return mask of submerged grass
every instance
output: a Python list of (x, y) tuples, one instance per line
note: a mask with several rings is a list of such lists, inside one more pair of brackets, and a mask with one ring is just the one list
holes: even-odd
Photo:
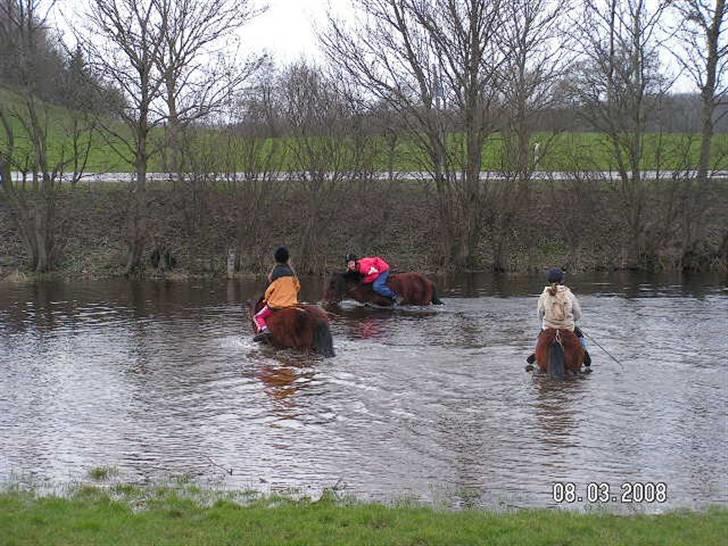
[(262, 545), (376, 545), (466, 545), (470, 544), (519, 545), (587, 544), (700, 545), (723, 544), (728, 530), (728, 510), (715, 508), (704, 512), (678, 512), (661, 515), (620, 516), (605, 514), (585, 514), (556, 510), (527, 510), (505, 513), (494, 513), (477, 510), (449, 512), (409, 504), (394, 506), (338, 501), (335, 495), (324, 495), (320, 500), (249, 496), (247, 503), (219, 497), (207, 505), (177, 489), (148, 489), (125, 485), (117, 485), (109, 488), (84, 487), (68, 497), (37, 497), (27, 492), (13, 491), (0, 494), (0, 544), (7, 545), (103, 545), (107, 544), (202, 545), (239, 544)]

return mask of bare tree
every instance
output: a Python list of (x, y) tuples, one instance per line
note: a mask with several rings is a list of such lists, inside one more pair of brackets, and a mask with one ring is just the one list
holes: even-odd
[(619, 177), (619, 190), (628, 231), (625, 259), (628, 266), (638, 266), (645, 247), (644, 215), (646, 207), (647, 186), (642, 176), (642, 165), (645, 154), (644, 142), (648, 127), (648, 122), (669, 87), (660, 67), (660, 23), (667, 4), (660, 2), (651, 10), (646, 0), (585, 0), (581, 19), (574, 20), (583, 61), (573, 87), (582, 106), (582, 113), (594, 128), (604, 133)]
[[(57, 191), (68, 163), (78, 164), (78, 154), (68, 158), (64, 149), (52, 155), (49, 134), (51, 124), (56, 123), (50, 114), (50, 106), (39, 99), (44, 77), (53, 75), (43, 73), (44, 57), (45, 38), (47, 31), (47, 17), (53, 3), (45, 3), (40, 0), (4, 0), (0, 5), (0, 18), (3, 36), (12, 37), (15, 56), (15, 89), (19, 94), (18, 99), (0, 105), (0, 124), (5, 136), (0, 147), (0, 185), (11, 210), (34, 271), (45, 272), (52, 268), (57, 248), (56, 240), (57, 220)], [(23, 171), (22, 181), (13, 180), (12, 170)], [(22, 150), (18, 144), (21, 140), (28, 143)], [(28, 184), (28, 174), (32, 178)]]
[(108, 91), (99, 89), (84, 55), (83, 49), (78, 45), (73, 51), (67, 51), (68, 61), (62, 84), (63, 92), (63, 104), (68, 107), (66, 114), (69, 121), (64, 128), (65, 140), (70, 147), (70, 162), (68, 168), (71, 184), (78, 183), (86, 170), (91, 150), (97, 140), (98, 132), (98, 120), (103, 110), (113, 99)]
[(298, 63), (289, 67), (280, 80), (285, 118), (291, 138), (287, 140), (288, 163), (293, 169), (301, 205), (299, 216), (303, 223), (298, 243), (299, 255), (298, 267), (301, 272), (316, 272), (320, 270), (320, 236), (329, 224), (331, 217), (325, 210), (326, 205), (331, 204), (336, 185), (351, 178), (355, 155), (350, 137), (351, 131), (349, 109), (341, 90), (333, 79), (328, 79), (320, 69), (303, 63)]
[(272, 221), (279, 218), (280, 208), (273, 210), (273, 204), (283, 202), (288, 187), (279, 180), (280, 170), (286, 159), (285, 143), (278, 136), (283, 107), (282, 101), (276, 89), (276, 75), (272, 67), (268, 69), (235, 101), (230, 104), (229, 121), (219, 144), (218, 153), (224, 195), (228, 195), (235, 206), (224, 208), (230, 216), (223, 219), (228, 254), (232, 257), (235, 269), (253, 268), (262, 269), (268, 268), (270, 231)]
[(521, 215), (530, 209), (532, 172), (540, 161), (541, 166), (558, 133), (554, 130), (551, 137), (532, 144), (534, 132), (544, 114), (558, 103), (558, 86), (567, 73), (573, 56), (569, 51), (572, 41), (564, 28), (570, 3), (555, 4), (549, 0), (515, 0), (504, 5), (502, 10), (499, 45), (502, 52), (503, 62), (498, 72), (499, 80), (498, 88), (502, 96), (504, 121), (501, 133), (503, 141), (500, 168), (504, 182), (494, 185), (493, 199), (498, 202), (490, 218), (494, 269), (506, 270), (506, 245)]
[[(92, 0), (87, 16), (90, 28), (90, 35), (83, 38), (84, 46), (103, 81), (120, 91), (125, 99), (113, 116), (102, 123), (107, 142), (118, 155), (134, 167), (134, 176), (129, 204), (127, 235), (128, 251), (125, 270), (127, 275), (139, 272), (147, 236), (147, 202), (146, 189), (148, 165), (155, 149), (152, 139), (152, 130), (161, 124), (166, 117), (154, 106), (160, 101), (164, 79), (158, 68), (158, 61), (165, 45), (165, 21), (156, 8), (156, 0)], [(116, 121), (121, 120), (123, 127)]]
[(496, 73), (502, 57), (495, 41), (501, 5), (500, 0), (435, 0), (428, 2), (417, 0), (357, 0), (361, 16), (354, 29), (350, 29), (330, 15), (328, 31), (320, 37), (329, 59), (343, 70), (354, 83), (399, 114), (411, 138), (427, 160), (423, 166), (434, 179), (443, 234), (442, 239), (445, 260), (456, 268), (474, 265), (475, 248), (482, 224), (486, 201), (486, 187), (480, 180), (483, 146), (489, 133), (494, 130), (493, 110), (496, 97)]
[(160, 49), (156, 60), (159, 72), (163, 80), (167, 127), (167, 151), (170, 157), (169, 170), (176, 174), (182, 174), (179, 167), (180, 157), (177, 141), (181, 130), (198, 120), (220, 110), (241, 85), (260, 64), (262, 58), (255, 58), (242, 62), (221, 53), (222, 47), (230, 48), (234, 31), (265, 10), (253, 7), (253, 0), (154, 0), (154, 6), (159, 15), (161, 35), (165, 46)]
[(715, 157), (712, 150), (718, 106), (724, 104), (728, 87), (728, 42), (725, 37), (726, 30), (726, 0), (688, 0), (680, 2), (674, 2), (670, 5), (678, 18), (676, 29), (678, 48), (673, 50), (675, 57), (700, 91), (701, 113), (700, 117), (701, 127), (700, 152), (695, 180), (686, 177), (686, 192), (683, 213), (683, 266), (687, 268), (698, 268), (701, 260), (701, 252), (697, 246), (705, 241), (706, 218), (711, 202), (710, 198), (711, 188), (708, 184)]
[[(506, 156), (517, 172), (519, 181), (528, 181), (537, 158), (532, 157), (532, 134), (541, 116), (556, 105), (558, 100), (558, 86), (569, 71), (573, 56), (569, 53), (573, 42), (565, 28), (566, 20), (565, 14), (571, 9), (570, 2), (555, 4), (549, 0), (516, 0), (504, 6), (501, 45), (504, 61), (500, 74), (500, 87), (505, 105), (506, 137), (513, 135), (516, 144), (507, 147)], [(540, 149), (541, 156), (546, 151)], [(544, 149), (549, 143), (543, 143)]]

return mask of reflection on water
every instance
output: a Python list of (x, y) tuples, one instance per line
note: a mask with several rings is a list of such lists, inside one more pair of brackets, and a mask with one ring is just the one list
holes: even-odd
[[(184, 473), (204, 479), (220, 473), (209, 461), (235, 471), (224, 478), (230, 487), (311, 488), (317, 491), (342, 479), (351, 494), (380, 501), (404, 496), (456, 506), (550, 506), (552, 482), (609, 482), (617, 493), (624, 482), (664, 481), (669, 485), (668, 505), (641, 507), (648, 510), (727, 502), (728, 388), (723, 361), (728, 350), (728, 292), (725, 277), (645, 277), (603, 274), (568, 279), (585, 309), (584, 329), (624, 363), (624, 370), (593, 346), (594, 374), (562, 383), (522, 372), (538, 329), (533, 307), (542, 287), (540, 278), (474, 275), (438, 279), (446, 306), (382, 310), (346, 303), (331, 313), (337, 357), (328, 360), (253, 344), (242, 302), (260, 292), (261, 283), (196, 281), (185, 283), (104, 281), (0, 286), (0, 483), (20, 474), (60, 482), (81, 478), (94, 466), (116, 465), (126, 480), (153, 480)], [(306, 279), (304, 297), (317, 301), (323, 279)], [(609, 505), (612, 510), (628, 510), (629, 506)]]

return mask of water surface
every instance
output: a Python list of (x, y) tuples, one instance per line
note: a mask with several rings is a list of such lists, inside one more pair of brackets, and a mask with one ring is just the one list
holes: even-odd
[[(724, 276), (650, 277), (604, 275), (582, 275), (569, 280), (584, 307), (583, 329), (622, 362), (622, 368), (592, 343), (594, 374), (559, 384), (524, 372), (523, 366), (538, 331), (534, 305), (543, 285), (538, 277), (473, 275), (437, 279), (446, 306), (382, 310), (346, 303), (334, 311), (332, 326), (337, 357), (325, 359), (255, 345), (241, 303), (261, 291), (260, 283), (241, 281), (146, 282), (100, 281), (0, 285), (0, 485), (21, 477), (59, 484), (86, 478), (90, 468), (115, 465), (126, 482), (153, 481), (181, 475), (222, 481), (226, 487), (318, 492), (339, 482), (345, 492), (363, 499), (387, 501), (406, 497), (447, 506), (550, 506), (553, 482), (574, 482), (581, 496), (588, 482), (607, 482), (616, 496), (625, 482), (666, 482), (669, 491), (666, 504), (607, 503), (607, 510), (660, 510), (728, 502), (728, 454), (726, 354), (728, 350), (728, 291)], [(322, 279), (304, 279), (306, 300), (318, 300)], [(585, 500), (568, 506), (581, 509)]]

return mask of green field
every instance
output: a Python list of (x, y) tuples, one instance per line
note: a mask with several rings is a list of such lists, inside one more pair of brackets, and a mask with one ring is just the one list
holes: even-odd
[(723, 545), (728, 529), (728, 510), (715, 508), (704, 512), (678, 512), (661, 515), (632, 515), (586, 514), (557, 510), (525, 510), (503, 513), (468, 510), (453, 512), (406, 504), (390, 506), (340, 501), (327, 494), (319, 501), (269, 497), (257, 497), (242, 504), (228, 500), (213, 500), (207, 505), (170, 489), (145, 490), (123, 485), (104, 489), (86, 486), (70, 497), (35, 497), (27, 493), (7, 493), (0, 495), (0, 544), (7, 545), (200, 545), (244, 544), (249, 545), (449, 545), (580, 545)]
[[(240, 171), (252, 168), (252, 158), (259, 162), (271, 153), (273, 168), (283, 171), (300, 170), (304, 166), (296, 158), (296, 139), (288, 137), (258, 140), (255, 152), (251, 153), (250, 141), (239, 137), (230, 137), (212, 129), (198, 129), (192, 138), (192, 147), (202, 159), (198, 164), (215, 165), (210, 170), (225, 170), (219, 162), (225, 162), (228, 169)], [(558, 134), (538, 133), (533, 136), (532, 144), (540, 143), (540, 160), (536, 166), (537, 170), (561, 171), (578, 170), (610, 170), (616, 168), (611, 149), (604, 135), (599, 133), (572, 132)], [(652, 134), (645, 136), (642, 168), (647, 170), (660, 169), (667, 170), (693, 168), (697, 161), (700, 142), (699, 135), (689, 134)], [(424, 171), (427, 163), (422, 153), (411, 139), (400, 138), (392, 150), (383, 137), (373, 136), (367, 139), (363, 151), (365, 168), (380, 171)], [(74, 115), (58, 106), (41, 105), (47, 120), (50, 156), (53, 162), (68, 156), (71, 144), (70, 129)], [(328, 171), (338, 168), (351, 168), (355, 164), (352, 139), (325, 139), (309, 139), (317, 156), (316, 166)], [(107, 138), (96, 133), (86, 169), (90, 172), (131, 172), (130, 157), (122, 158), (113, 149)], [(496, 133), (489, 138), (483, 148), (483, 170), (508, 169), (505, 136)], [(714, 138), (714, 168), (727, 168), (728, 135), (721, 134)], [(21, 155), (30, 148), (24, 127), (16, 118), (13, 123), (17, 147)], [(22, 110), (20, 96), (0, 89), (0, 101), (10, 110)], [(165, 170), (160, 152), (152, 158), (148, 170), (154, 172)], [(451, 152), (456, 156), (462, 140), (461, 135), (452, 134), (450, 140)], [(163, 129), (155, 129), (152, 134), (153, 145), (158, 146), (163, 140)], [(0, 132), (0, 147), (4, 144), (5, 133)], [(125, 128), (115, 125), (122, 134), (126, 132)]]

